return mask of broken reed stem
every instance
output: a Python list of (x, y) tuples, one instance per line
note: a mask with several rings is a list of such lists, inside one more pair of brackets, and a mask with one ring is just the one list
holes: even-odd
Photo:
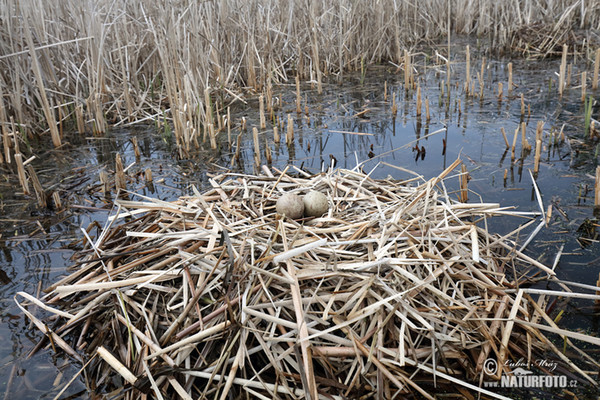
[(517, 139), (520, 128), (518, 125), (514, 133), (512, 145), (511, 150), (511, 161), (513, 162), (515, 161), (516, 145)]
[(280, 141), (280, 137), (279, 132), (277, 125), (274, 125), (273, 128), (273, 133), (274, 141), (275, 145), (279, 145)]
[(393, 94), (392, 95), (392, 104), (391, 109), (392, 117), (395, 118), (397, 114), (397, 110), (396, 97), (395, 93)]
[(259, 141), (258, 134), (258, 129), (254, 126), (252, 130), (253, 135), (254, 151), (254, 157), (255, 163), (258, 167), (261, 163), (261, 158)]
[(529, 151), (531, 150), (531, 146), (528, 141), (526, 137), (526, 124), (527, 123), (523, 122), (521, 124), (521, 130), (522, 136), (521, 134), (522, 143), (522, 147), (523, 151)]
[(27, 177), (25, 171), (22, 155), (21, 153), (16, 153), (14, 156), (17, 167), (18, 177), (24, 193), (25, 195), (29, 195), (30, 191)]
[(34, 169), (31, 165), (27, 165), (27, 169), (28, 173), (33, 185), (36, 196), (37, 201), (40, 208), (46, 208), (47, 206), (46, 196), (40, 182)]
[(566, 67), (567, 57), (568, 45), (565, 44), (563, 45), (561, 63), (559, 73), (559, 82), (558, 86), (559, 94), (562, 98), (564, 87), (565, 89)]
[(478, 75), (479, 86), (480, 92), (478, 97), (483, 98), (484, 92), (484, 77), (486, 61), (485, 57), (483, 57), (480, 72)]
[(117, 153), (115, 157), (115, 187), (117, 191), (122, 190), (126, 190), (126, 179), (125, 175), (122, 161), (121, 157), (119, 153)]
[(524, 99), (524, 95), (522, 92), (520, 97), (521, 101), (521, 117), (524, 117), (525, 113), (525, 106)]
[(132, 140), (132, 142), (134, 153), (136, 160), (137, 161), (139, 162), (141, 155), (140, 149), (138, 143), (137, 137), (133, 137)]
[(259, 95), (259, 108), (260, 128), (262, 129), (266, 129), (266, 122), (264, 104), (264, 99), (263, 95)]
[(592, 88), (594, 90), (598, 88), (598, 83), (600, 68), (600, 48), (597, 48), (595, 54), (594, 71), (593, 75)]
[(214, 124), (210, 123), (208, 125), (209, 136), (211, 149), (217, 149), (216, 133), (215, 130)]
[(508, 62), (508, 88), (507, 88), (509, 98), (512, 94), (513, 82), (513, 65), (511, 61), (509, 64)]
[(427, 97), (425, 100), (426, 122), (430, 120), (430, 114), (429, 101)]
[(267, 162), (270, 165), (272, 162), (272, 157), (271, 150), (269, 145), (267, 136), (265, 134), (265, 154)]
[(460, 196), (459, 198), (460, 202), (466, 203), (468, 200), (468, 174), (467, 169), (464, 163), (462, 164), (461, 165), (460, 186)]
[(144, 174), (146, 183), (148, 184), (152, 184), (153, 182), (153, 178), (152, 171), (150, 167), (148, 167), (147, 169), (146, 167)]
[(293, 120), (291, 114), (287, 114), (287, 123), (286, 138), (286, 142), (288, 146), (292, 145), (293, 143), (294, 135)]
[(599, 165), (596, 169), (595, 184), (595, 191), (594, 204), (596, 207), (600, 206), (600, 167)]
[(499, 82), (498, 85), (498, 101), (502, 101), (503, 95), (503, 86), (502, 82)]
[(506, 133), (503, 127), (501, 127), (501, 131), (504, 141), (505, 141), (506, 149), (510, 148), (510, 145), (506, 135)]

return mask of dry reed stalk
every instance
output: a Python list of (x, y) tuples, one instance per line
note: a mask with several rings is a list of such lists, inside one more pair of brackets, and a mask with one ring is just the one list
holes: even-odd
[(117, 153), (115, 157), (115, 187), (117, 191), (122, 190), (126, 190), (126, 179), (123, 165), (121, 157), (119, 153)]
[(595, 53), (594, 70), (592, 84), (592, 89), (595, 90), (598, 88), (598, 83), (600, 68), (600, 48), (598, 48)]
[(14, 156), (17, 168), (18, 177), (22, 188), (25, 195), (29, 195), (30, 193), (29, 185), (23, 162), (22, 154), (17, 152)]
[(288, 114), (287, 117), (286, 141), (286, 144), (289, 146), (293, 145), (294, 135), (293, 120), (291, 114)]
[(568, 88), (571, 86), (572, 69), (572, 65), (573, 64), (569, 63), (567, 65), (567, 72), (565, 82), (565, 87)]
[(259, 166), (261, 163), (260, 144), (259, 146), (258, 129), (255, 127), (253, 127), (252, 132), (253, 136), (254, 152), (254, 160), (256, 165)]
[(132, 139), (132, 143), (135, 157), (138, 163), (141, 158), (141, 152), (138, 143), (137, 137), (133, 137)]
[(531, 146), (528, 141), (526, 137), (526, 124), (527, 123), (523, 122), (521, 124), (521, 137), (522, 147), (523, 151), (527, 152), (531, 150)]
[(108, 174), (104, 170), (99, 172), (99, 179), (101, 183), (101, 188), (103, 195), (107, 195), (110, 193), (109, 182)]
[(4, 155), (4, 159), (7, 164), (11, 164), (12, 163), (11, 159), (10, 144), (8, 129), (3, 124), (2, 128), (3, 142)]
[(595, 179), (595, 189), (594, 194), (595, 192), (594, 200), (594, 204), (596, 207), (600, 206), (600, 166), (598, 166), (596, 170)]
[(31, 165), (27, 165), (27, 171), (31, 180), (39, 207), (42, 208), (46, 208), (47, 204), (46, 195), (34, 169)]
[(263, 95), (259, 95), (259, 110), (260, 128), (262, 129), (266, 129), (266, 122), (264, 104), (264, 99)]
[(397, 114), (397, 110), (396, 97), (394, 93), (392, 96), (392, 103), (391, 107), (392, 117), (395, 118)]
[(387, 81), (388, 80), (384, 81), (384, 101), (387, 102)]
[(41, 69), (36, 52), (30, 27), (28, 25), (30, 20), (26, 19), (26, 24), (24, 32), (30, 54), (33, 72), (36, 80), (43, 111), (50, 130), (52, 142), (55, 148), (60, 147), (62, 143), (59, 131), (58, 131), (56, 119), (47, 96), (46, 89), (42, 75)]
[(497, 92), (498, 101), (502, 101), (503, 95), (503, 86), (502, 82), (499, 82), (498, 85), (498, 94)]
[(268, 142), (268, 139), (265, 135), (265, 156), (268, 164), (271, 165), (272, 161), (272, 158), (271, 149)]
[(563, 97), (562, 96), (565, 87), (566, 77), (566, 67), (567, 59), (568, 45), (564, 44), (562, 50), (562, 54), (560, 67), (559, 72), (559, 82), (558, 86), (559, 96)]
[(144, 172), (145, 180), (147, 184), (152, 184), (153, 182), (153, 176), (151, 168), (147, 167)]
[(427, 97), (425, 100), (425, 101), (426, 121), (430, 121), (430, 114), (429, 101)]
[(586, 93), (587, 81), (587, 72), (585, 71), (584, 70), (581, 74), (581, 101), (584, 102), (585, 102)]
[(55, 191), (52, 194), (52, 200), (54, 204), (54, 208), (58, 210), (60, 210), (63, 208), (62, 203), (59, 192)]
[(505, 142), (506, 149), (509, 149), (510, 147), (509, 141), (508, 141), (506, 133), (503, 127), (501, 127), (501, 131), (503, 138)]
[(480, 72), (478, 75), (479, 89), (479, 97), (483, 99), (484, 93), (484, 75), (485, 71), (486, 61), (485, 57), (483, 57), (482, 60)]
[(275, 124), (273, 127), (273, 133), (274, 141), (275, 145), (279, 145), (280, 141), (280, 137), (278, 128)]
[(217, 149), (218, 146), (217, 145), (215, 128), (213, 124), (209, 122), (208, 126), (208, 130), (210, 143), (211, 149)]
[(512, 96), (513, 82), (513, 66), (512, 62), (509, 62), (508, 65), (508, 95), (509, 97)]
[(516, 147), (516, 146), (518, 135), (520, 128), (518, 125), (514, 133), (513, 140), (511, 148), (511, 161), (513, 162), (515, 161)]
[(468, 200), (468, 173), (466, 167), (463, 162), (463, 164), (461, 164), (460, 187), (460, 193), (459, 198), (461, 202), (466, 203)]

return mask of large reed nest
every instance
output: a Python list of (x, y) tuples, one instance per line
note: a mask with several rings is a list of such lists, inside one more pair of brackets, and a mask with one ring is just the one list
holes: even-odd
[[(598, 339), (558, 328), (545, 311), (545, 301), (557, 293), (526, 287), (524, 277), (536, 276), (555, 281), (555, 271), (523, 253), (513, 240), (519, 230), (502, 237), (487, 232), (487, 218), (498, 215), (525, 215), (495, 204), (460, 202), (446, 190), (445, 179), (456, 183), (461, 174), (451, 175), (460, 164), (458, 160), (439, 176), (427, 181), (417, 176), (404, 181), (376, 180), (359, 170), (339, 170), (311, 177), (299, 170), (265, 170), (262, 176), (227, 173), (210, 179), (211, 190), (171, 202), (142, 197), (137, 201), (118, 201), (118, 209), (95, 238), (90, 237), (69, 275), (52, 285), (43, 299), (19, 292), (20, 305), (56, 348), (85, 364), (88, 389), (120, 399), (155, 398), (263, 398), (315, 399), (432, 397), (438, 391), (504, 398), (483, 385), (512, 372), (506, 360), (541, 356), (558, 360), (559, 368), (541, 374), (568, 374), (587, 384), (595, 383), (580, 364), (599, 365), (583, 352), (576, 366), (547, 338), (548, 333), (564, 336), (572, 348), (569, 337), (597, 343)], [(275, 213), (275, 202), (284, 192), (303, 194), (312, 189), (328, 195), (329, 212), (321, 217), (292, 220)], [(541, 212), (528, 215), (532, 220), (544, 218)], [(499, 364), (497, 371), (489, 370), (488, 362)], [(564, 296), (577, 296), (564, 288)]]

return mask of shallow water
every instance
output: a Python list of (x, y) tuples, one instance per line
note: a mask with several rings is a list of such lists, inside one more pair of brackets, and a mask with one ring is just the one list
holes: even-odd
[[(390, 176), (401, 179), (411, 176), (391, 166), (407, 168), (429, 178), (437, 175), (460, 156), (471, 175), (469, 199), (514, 206), (521, 211), (539, 211), (529, 170), (533, 170), (534, 151), (522, 158), (520, 133), (517, 142), (516, 160), (512, 164), (510, 149), (507, 153), (500, 129), (505, 128), (510, 143), (521, 118), (519, 95), (523, 93), (532, 113), (526, 116), (528, 141), (535, 149), (535, 126), (540, 119), (545, 122), (540, 170), (536, 180), (542, 195), (544, 206), (555, 205), (550, 223), (528, 247), (528, 253), (551, 266), (560, 247), (564, 251), (556, 270), (560, 278), (591, 284), (596, 282), (600, 268), (600, 247), (595, 240), (580, 240), (595, 234), (597, 221), (593, 209), (593, 176), (597, 164), (596, 143), (585, 138), (583, 133), (584, 113), (580, 89), (573, 83), (561, 100), (556, 93), (558, 61), (530, 62), (513, 59), (514, 87), (512, 98), (507, 94), (507, 60), (490, 60), (486, 62), (484, 99), (466, 97), (463, 86), (465, 75), (464, 48), (453, 54), (450, 93), (446, 88), (442, 97), (440, 88), (446, 81), (446, 65), (434, 65), (434, 56), (418, 55), (414, 61), (423, 100), (430, 99), (430, 121), (416, 117), (416, 90), (404, 91), (403, 72), (392, 66), (369, 68), (363, 75), (359, 72), (329, 79), (321, 94), (310, 84), (302, 84), (303, 113), (295, 114), (295, 85), (278, 86), (274, 91), (281, 100), (281, 106), (273, 115), (286, 122), (288, 112), (294, 119), (294, 144), (285, 146), (285, 129), (280, 129), (281, 144), (273, 144), (272, 124), (259, 134), (261, 143), (267, 139), (273, 155), (272, 167), (282, 169), (290, 163), (313, 174), (329, 168), (333, 160), (341, 168), (353, 168), (359, 163), (376, 178)], [(5, 339), (0, 346), (0, 396), (7, 398), (52, 398), (80, 368), (47, 348), (38, 352), (30, 359), (26, 357), (43, 335), (31, 326), (12, 300), (17, 292), (37, 293), (64, 273), (73, 250), (64, 248), (83, 236), (81, 229), (96, 219), (102, 225), (110, 210), (110, 202), (99, 191), (99, 170), (113, 168), (116, 151), (122, 155), (132, 177), (128, 187), (131, 191), (170, 200), (191, 192), (191, 183), (202, 189), (209, 174), (218, 173), (231, 165), (232, 154), (225, 135), (220, 136), (220, 151), (202, 150), (185, 160), (176, 160), (173, 139), (161, 128), (122, 127), (113, 129), (106, 137), (97, 138), (68, 135), (72, 146), (65, 150), (40, 152), (34, 164), (43, 186), (60, 192), (64, 203), (70, 206), (67, 211), (39, 211), (32, 200), (19, 193), (15, 174), (9, 175), (1, 185), (0, 246), (0, 335)], [(247, 118), (247, 132), (242, 135), (241, 160), (233, 163), (234, 170), (255, 171), (251, 127), (259, 125), (258, 98), (251, 98), (247, 105), (232, 104), (233, 136), (238, 136), (241, 117)], [(574, 301), (565, 306), (561, 326), (600, 336), (600, 322), (589, 301)], [(512, 218), (494, 218), (490, 225), (492, 231), (505, 234), (523, 222)], [(76, 380), (62, 396), (86, 393), (82, 381)], [(154, 187), (147, 187), (141, 174), (148, 166), (154, 171)], [(479, 91), (476, 75), (481, 65), (481, 59), (472, 51), (472, 76)], [(549, 136), (562, 130), (568, 142), (549, 144)], [(579, 81), (579, 68), (591, 69), (580, 59), (574, 67), (572, 82)], [(137, 138), (143, 154), (136, 162), (131, 140)], [(458, 177), (447, 179), (448, 191), (458, 190)], [(504, 83), (504, 95), (500, 102), (496, 96), (499, 81)], [(397, 115), (391, 113), (392, 96), (396, 97)], [(597, 98), (600, 93), (589, 88), (587, 93)], [(533, 230), (534, 225), (523, 233), (522, 240)], [(387, 101), (384, 97), (384, 82), (387, 82)], [(356, 114), (366, 109), (370, 110), (359, 118)], [(264, 147), (261, 156), (265, 163)]]

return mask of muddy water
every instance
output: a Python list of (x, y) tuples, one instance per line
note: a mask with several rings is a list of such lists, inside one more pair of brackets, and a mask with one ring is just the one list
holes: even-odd
[[(558, 61), (528, 62), (513, 59), (514, 86), (511, 97), (507, 90), (509, 60), (488, 60), (484, 66), (484, 98), (467, 96), (464, 89), (465, 67), (463, 50), (457, 50), (452, 59), (449, 92), (446, 64), (437, 65), (433, 50), (416, 56), (414, 62), (423, 102), (430, 100), (430, 120), (426, 121), (424, 105), (420, 119), (416, 112), (416, 90), (405, 91), (403, 73), (392, 66), (375, 67), (341, 77), (329, 77), (321, 95), (309, 82), (302, 85), (302, 113), (296, 114), (294, 85), (276, 87), (274, 92), (280, 103), (259, 139), (271, 147), (274, 168), (283, 169), (288, 163), (313, 174), (334, 166), (349, 168), (360, 167), (378, 179), (389, 175), (399, 179), (411, 176), (393, 166), (408, 168), (428, 179), (438, 174), (460, 156), (470, 173), (470, 199), (509, 205), (523, 211), (539, 211), (529, 170), (533, 170), (533, 153), (522, 153), (520, 133), (514, 163), (500, 131), (504, 128), (511, 144), (515, 130), (523, 120), (527, 125), (526, 136), (534, 150), (536, 122), (545, 121), (540, 170), (536, 178), (545, 208), (553, 204), (551, 221), (528, 248), (529, 254), (552, 266), (559, 248), (563, 252), (556, 269), (562, 279), (595, 284), (600, 270), (600, 247), (595, 239), (597, 223), (593, 207), (593, 176), (597, 162), (597, 143), (584, 136), (584, 111), (579, 84), (579, 70), (592, 68), (579, 58), (573, 67), (571, 85), (561, 100), (556, 92)], [(33, 163), (44, 187), (58, 191), (67, 207), (64, 211), (37, 209), (34, 200), (21, 194), (14, 174), (6, 174), (0, 185), (0, 303), (0, 396), (7, 398), (53, 398), (80, 367), (44, 348), (30, 358), (26, 357), (42, 336), (37, 329), (31, 327), (12, 299), (18, 291), (37, 293), (64, 273), (70, 257), (83, 235), (81, 230), (97, 219), (102, 225), (111, 208), (111, 200), (100, 191), (99, 171), (112, 171), (116, 152), (122, 155), (130, 177), (128, 188), (135, 192), (168, 200), (191, 193), (191, 184), (203, 188), (208, 176), (230, 168), (250, 172), (255, 171), (251, 127), (259, 124), (258, 99), (250, 98), (247, 104), (232, 104), (233, 139), (241, 132), (240, 121), (245, 117), (247, 130), (241, 137), (240, 161), (232, 161), (232, 151), (225, 135), (220, 137), (220, 151), (204, 149), (184, 160), (176, 160), (172, 136), (163, 127), (117, 127), (102, 139), (71, 134), (67, 150), (35, 152), (39, 157)], [(561, 325), (600, 336), (600, 324), (589, 302), (574, 301), (556, 306), (563, 311)], [(272, 121), (286, 120), (290, 113), (294, 121), (294, 143), (285, 145), (285, 127), (280, 127), (281, 143), (273, 144)], [(490, 230), (504, 234), (524, 221), (496, 218), (490, 222)], [(87, 397), (84, 382), (77, 378), (63, 396)], [(471, 75), (478, 93), (481, 58), (472, 50)], [(142, 172), (151, 167), (156, 181), (150, 188), (144, 183)], [(131, 139), (136, 137), (143, 155), (137, 161)], [(447, 180), (447, 191), (458, 190), (458, 177)], [(520, 93), (530, 111), (521, 117)], [(498, 100), (498, 81), (504, 85), (503, 99)], [(566, 140), (549, 140), (562, 130)], [(521, 235), (522, 241), (531, 233), (535, 224)], [(395, 117), (391, 110), (394, 97), (398, 107)], [(588, 94), (598, 98), (599, 92), (588, 89)], [(599, 118), (597, 106), (593, 117)], [(266, 159), (263, 145), (262, 160)]]

